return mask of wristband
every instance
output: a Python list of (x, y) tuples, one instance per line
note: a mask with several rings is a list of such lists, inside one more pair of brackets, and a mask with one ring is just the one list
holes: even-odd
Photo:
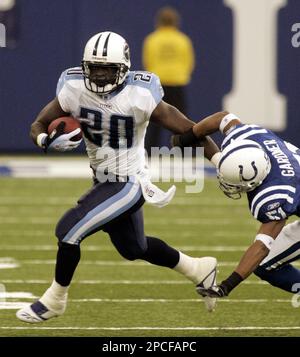
[(240, 119), (234, 114), (230, 113), (223, 117), (223, 119), (222, 119), (219, 127), (219, 131), (220, 130), (223, 135), (224, 133), (224, 129), (232, 120), (236, 120)]
[(274, 243), (274, 239), (270, 236), (265, 234), (257, 234), (255, 240), (256, 241), (260, 241), (270, 250), (273, 243)]
[(226, 280), (222, 281), (223, 282), (219, 285), (225, 290), (227, 296), (229, 294), (231, 290), (232, 290), (243, 281), (243, 279), (237, 272), (233, 272)]
[(38, 146), (42, 148), (44, 147), (45, 142), (48, 135), (46, 133), (42, 133), (38, 135), (36, 141)]

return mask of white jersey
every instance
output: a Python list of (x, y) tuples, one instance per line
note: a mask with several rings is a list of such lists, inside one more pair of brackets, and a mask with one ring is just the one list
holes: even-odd
[(82, 71), (80, 67), (68, 69), (62, 73), (57, 86), (57, 98), (63, 110), (79, 120), (83, 131), (87, 152), (91, 166), (96, 173), (111, 173), (115, 175), (126, 176), (143, 174), (145, 170), (144, 138), (151, 114), (162, 99), (163, 93), (159, 78), (155, 74), (141, 71), (129, 73), (124, 83), (120, 88), (108, 95), (98, 95), (86, 89)]

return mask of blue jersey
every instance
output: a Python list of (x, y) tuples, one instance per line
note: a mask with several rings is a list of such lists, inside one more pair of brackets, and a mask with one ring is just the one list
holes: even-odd
[(285, 219), (292, 215), (300, 216), (300, 150), (293, 145), (281, 139), (271, 131), (256, 125), (245, 125), (241, 124), (234, 127), (228, 133), (222, 144), (222, 150), (233, 140), (240, 140), (245, 139), (252, 140), (260, 144), (270, 158), (271, 166), (270, 172), (261, 185), (247, 193), (249, 205), (252, 215), (258, 220), (263, 223)]

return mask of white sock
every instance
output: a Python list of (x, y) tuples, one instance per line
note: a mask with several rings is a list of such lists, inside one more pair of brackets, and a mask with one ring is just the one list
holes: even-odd
[(65, 286), (67, 287), (61, 285), (54, 280), (53, 281), (49, 289), (50, 289), (53, 294), (54, 295), (58, 298), (63, 298), (68, 292), (69, 286)]
[(51, 285), (39, 300), (46, 306), (50, 309), (57, 312), (62, 313), (65, 309), (66, 304), (67, 300), (69, 286), (65, 287), (58, 284), (54, 279)]
[(180, 255), (178, 264), (173, 268), (176, 271), (186, 276), (187, 278), (195, 283), (197, 283), (197, 278), (195, 275), (195, 269), (197, 265), (197, 259), (184, 254), (185, 253), (179, 252), (179, 256)]

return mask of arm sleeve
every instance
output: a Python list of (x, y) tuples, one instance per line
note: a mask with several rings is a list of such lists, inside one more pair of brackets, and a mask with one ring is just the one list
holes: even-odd
[(284, 208), (285, 200), (283, 199), (273, 199), (261, 205), (257, 205), (255, 209), (252, 213), (254, 217), (255, 218), (262, 223), (266, 223), (274, 221), (279, 221), (287, 218), (288, 217), (288, 213), (286, 212)]

